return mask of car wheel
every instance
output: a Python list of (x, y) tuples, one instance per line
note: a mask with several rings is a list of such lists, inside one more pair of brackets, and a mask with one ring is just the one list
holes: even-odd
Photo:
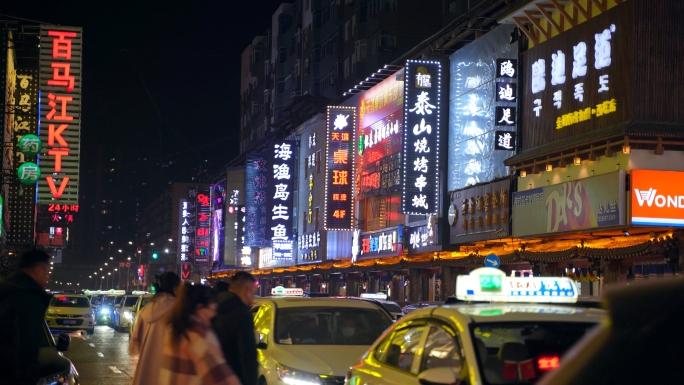
[(264, 377), (260, 377), (257, 383), (257, 385), (267, 385), (267, 382), (265, 378)]
[(113, 329), (114, 327), (114, 330), (118, 332), (120, 329), (119, 325), (117, 324), (119, 323), (115, 323)]
[(92, 329), (87, 329), (87, 334), (91, 335), (94, 334), (94, 328), (90, 328)]

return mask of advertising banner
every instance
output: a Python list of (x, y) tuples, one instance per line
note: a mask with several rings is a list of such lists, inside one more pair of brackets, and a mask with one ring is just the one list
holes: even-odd
[(524, 52), (523, 56), (525, 65), (524, 81), (521, 85), (523, 98), (523, 109), (521, 117), (525, 123), (522, 140), (523, 150), (564, 139), (629, 120), (633, 104), (632, 97), (634, 51), (634, 14), (631, 2), (625, 2)]
[(613, 226), (624, 225), (626, 221), (625, 208), (625, 171), (616, 172), (520, 192), (513, 193), (513, 236), (520, 237), (594, 229)]
[(353, 245), (352, 249), (356, 248), (359, 251), (355, 259), (363, 259), (393, 256), (399, 256), (402, 252), (401, 242), (403, 241), (403, 225), (385, 230), (364, 233), (360, 233), (359, 236), (355, 236), (353, 239), (357, 244)]
[(684, 184), (680, 182), (684, 180), (684, 172), (670, 171), (640, 170), (631, 170), (631, 221), (633, 225), (666, 226), (684, 226)]
[(324, 217), (324, 229), (329, 230), (351, 230), (352, 226), (354, 193), (353, 185), (355, 170), (353, 153), (354, 145), (354, 136), (356, 124), (356, 107), (328, 106), (327, 113), (327, 126), (326, 149), (327, 164), (326, 171), (326, 191)]
[(274, 167), (270, 174), (268, 190), (270, 216), (271, 220), (267, 234), (272, 243), (274, 259), (279, 260), (292, 261), (294, 257), (293, 242), (293, 219), (294, 215), (293, 208), (295, 172), (295, 159), (294, 152), (297, 143), (293, 141), (280, 141), (271, 145), (271, 161)]
[(194, 251), (194, 244), (191, 239), (193, 232), (191, 221), (194, 221), (194, 210), (192, 210), (190, 202), (186, 199), (180, 199), (179, 204), (179, 220), (178, 243), (179, 263), (190, 263), (192, 254)]
[(510, 180), (506, 179), (457, 191), (451, 193), (451, 202), (452, 206), (450, 209), (452, 225), (450, 229), (450, 243), (455, 244), (495, 239), (510, 236)]
[[(516, 105), (517, 59), (518, 55), (517, 44), (510, 44), (509, 39), (514, 26), (503, 24), (450, 56), (449, 114), (447, 190), (451, 191), (463, 189), (469, 186), (491, 181), (509, 175), (503, 161), (514, 154), (515, 146), (513, 138), (517, 122)], [(511, 132), (511, 136), (506, 136), (502, 131)]]
[(440, 62), (407, 60), (406, 67), (405, 95), (406, 101), (404, 108), (404, 125), (406, 132), (404, 136), (403, 163), (403, 179), (402, 210), (403, 214), (420, 215), (437, 214), (439, 198), (439, 144), (441, 120), (441, 99), (442, 68)]
[(260, 153), (251, 153), (246, 156), (246, 182), (244, 203), (246, 207), (246, 219), (245, 223), (246, 229), (244, 246), (257, 247), (264, 247), (270, 244), (270, 240), (267, 240), (267, 229), (268, 225), (267, 204), (268, 185), (269, 179), (268, 174), (273, 172), (269, 167), (268, 155)]
[[(195, 265), (207, 265), (211, 263), (210, 250), (212, 220), (211, 201), (211, 191), (210, 187), (198, 187), (189, 191), (189, 197), (195, 201), (195, 249), (194, 251)], [(190, 195), (194, 193), (194, 198)]]
[(43, 145), (39, 158), (41, 176), (38, 182), (38, 204), (59, 203), (77, 204), (78, 200), (80, 145), (81, 80), (82, 64), (82, 28), (50, 25), (41, 25), (40, 30), (40, 138)]

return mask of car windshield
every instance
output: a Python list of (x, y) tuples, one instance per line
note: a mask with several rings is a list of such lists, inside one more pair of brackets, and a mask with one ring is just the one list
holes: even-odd
[(383, 302), (381, 303), (389, 312), (394, 313), (401, 313), (402, 311), (400, 307), (397, 304), (389, 302)]
[(142, 308), (151, 301), (153, 297), (143, 297), (142, 302), (140, 307)]
[(121, 306), (124, 307), (131, 307), (135, 305), (138, 299), (138, 297), (126, 297), (125, 303)]
[(513, 383), (526, 384), (533, 384), (545, 373), (561, 365), (561, 356), (593, 327), (596, 323), (556, 322), (526, 322), (524, 323), (507, 323), (475, 324), (472, 328), (472, 332), (477, 349), (478, 362), (487, 384), (509, 384)]
[(107, 296), (109, 297), (105, 297), (101, 305), (110, 306), (114, 304), (115, 297)]
[(308, 344), (313, 345), (371, 345), (393, 321), (382, 310), (347, 307), (308, 307), (278, 309), (276, 317), (276, 327), (277, 343), (288, 345)]
[(64, 296), (60, 295), (54, 295), (49, 306), (54, 307), (58, 307), (81, 308), (89, 308), (90, 304), (89, 300), (85, 297)]
[(120, 304), (123, 298), (122, 296), (117, 296), (114, 303), (115, 305)]

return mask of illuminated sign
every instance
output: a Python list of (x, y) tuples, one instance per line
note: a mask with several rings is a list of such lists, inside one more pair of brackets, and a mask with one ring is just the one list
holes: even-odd
[(263, 247), (268, 244), (267, 237), (267, 229), (270, 216), (267, 210), (269, 173), (273, 173), (272, 165), (269, 170), (268, 154), (251, 153), (246, 156), (246, 194), (244, 200), (246, 208), (245, 233), (245, 239), (244, 246), (257, 247)]
[(427, 223), (425, 226), (414, 227), (409, 229), (408, 238), (409, 254), (418, 253), (424, 251), (426, 247), (437, 243), (436, 216), (429, 216)]
[(403, 225), (386, 230), (366, 233), (361, 233), (358, 239), (360, 252), (358, 258), (367, 258), (393, 256), (401, 255), (401, 248)]
[[(503, 162), (513, 154), (513, 150), (507, 151), (494, 151), (496, 141), (495, 130), (515, 130), (519, 111), (509, 96), (517, 94), (513, 90), (517, 85), (517, 62), (512, 59), (500, 59), (518, 56), (517, 44), (510, 44), (509, 39), (515, 27), (511, 25), (501, 25), (456, 52), (450, 56), (450, 81), (447, 162), (448, 166), (447, 181), (447, 191), (454, 191), (508, 176), (509, 172)], [(511, 83), (500, 83), (505, 80)], [(511, 94), (507, 94), (510, 86)]]
[(271, 157), (272, 171), (270, 175), (268, 190), (270, 223), (268, 234), (272, 242), (273, 258), (277, 260), (292, 260), (294, 256), (293, 251), (293, 219), (294, 215), (293, 208), (295, 169), (294, 165), (296, 142), (292, 141), (279, 141), (271, 146)]
[(316, 231), (311, 233), (301, 234), (298, 237), (298, 249), (301, 251), (305, 251), (301, 255), (301, 260), (309, 262), (314, 261), (320, 260), (319, 250), (314, 250), (319, 248), (321, 240), (321, 235), (320, 231)]
[(276, 296), (303, 296), (303, 289), (299, 288), (285, 288), (282, 286), (278, 286), (271, 289), (271, 295)]
[(517, 101), (517, 87), (516, 83), (504, 82), (496, 82), (496, 102), (509, 102), (513, 103)]
[(327, 163), (326, 172), (324, 226), (325, 230), (351, 230), (352, 226), (354, 189), (353, 184), (355, 176), (355, 168), (353, 155), (354, 145), (354, 135), (356, 124), (356, 107), (327, 106), (327, 126), (326, 149)]
[(494, 150), (500, 150), (509, 151), (514, 150), (516, 146), (516, 142), (515, 140), (516, 136), (516, 132), (504, 131), (495, 131), (495, 136)]
[(211, 262), (210, 254), (211, 232), (212, 222), (211, 199), (211, 189), (208, 187), (198, 187), (194, 190), (195, 212), (195, 234), (194, 232), (195, 243), (194, 256), (195, 264), (201, 264), (205, 265)]
[(395, 112), (401, 110), (404, 102), (404, 71), (401, 70), (391, 75), (359, 96), (359, 127), (363, 128), (368, 127)]
[(38, 203), (77, 203), (78, 197), (80, 140), (80, 129), (82, 37), (82, 29), (77, 27), (69, 27), (41, 25), (40, 36), (40, 111), (39, 136), (45, 147), (38, 158), (43, 177), (38, 181)]
[(576, 303), (578, 298), (578, 291), (573, 280), (566, 277), (507, 277), (503, 271), (495, 268), (483, 267), (471, 271), (469, 275), (459, 275), (457, 279), (456, 296), (459, 300), (468, 301), (521, 302), (560, 303)]
[(356, 199), (361, 200), (376, 195), (391, 193), (401, 188), (402, 167), (401, 154), (403, 144), (402, 140), (404, 131), (403, 111), (399, 110), (389, 115), (365, 128), (359, 128), (359, 140), (357, 152), (357, 159), (358, 163), (356, 175), (357, 180), (356, 187)]
[(496, 64), (497, 72), (496, 77), (501, 78), (517, 78), (517, 59), (497, 59)]
[(633, 225), (666, 226), (684, 226), (684, 190), (681, 183), (673, 182), (683, 180), (684, 172), (644, 170), (631, 170), (631, 219)]
[[(234, 226), (235, 230), (235, 240), (234, 238), (235, 248), (234, 252), (236, 256), (241, 256), (238, 260), (236, 257), (236, 264), (239, 266), (252, 266), (251, 251), (250, 247), (244, 245), (245, 238), (246, 218), (246, 210), (245, 206), (230, 206), (230, 208), (234, 208), (235, 218)], [(250, 248), (249, 253), (245, 253), (246, 248)]]
[(192, 270), (192, 265), (188, 263), (183, 263), (182, 265), (181, 274), (181, 278), (184, 280), (189, 279), (191, 278)]
[(450, 244), (457, 244), (502, 238), (510, 235), (510, 199), (511, 183), (509, 179), (488, 183), (456, 191), (450, 193), (451, 205), (450, 214), (453, 218), (453, 224), (450, 228)]
[(223, 262), (222, 256), (223, 258), (225, 243), (225, 219), (224, 215), (227, 201), (226, 198), (227, 194), (226, 192), (225, 180), (213, 186), (211, 191), (212, 195), (211, 199), (212, 203), (212, 232), (211, 230), (212, 243), (211, 247), (212, 261), (217, 262)]
[(632, 28), (635, 13), (628, 4), (621, 4), (588, 20), (578, 28), (573, 28), (539, 45), (525, 51), (522, 55), (526, 64), (525, 79), (522, 88), (522, 118), (526, 127), (522, 144), (525, 150), (624, 122), (629, 120), (632, 108), (628, 107), (634, 78), (633, 71)]
[(625, 225), (625, 171), (619, 171), (611, 173), (544, 187), (513, 193), (512, 223), (514, 237), (585, 230), (610, 226)]
[[(6, 205), (11, 220), (7, 223), (11, 229), (7, 234), (7, 244), (32, 244), (34, 236), (34, 216), (36, 185), (35, 181), (40, 178), (40, 170), (36, 163), (36, 158), (34, 154), (38, 153), (42, 147), (40, 139), (34, 134), (38, 134), (38, 90), (39, 76), (37, 70), (16, 69), (15, 82), (8, 81), (8, 86), (14, 85), (13, 106), (7, 120), (13, 131), (13, 140), (15, 148), (11, 165), (13, 174), (18, 176), (20, 180), (34, 180), (34, 182), (20, 186), (14, 183), (9, 184)], [(11, 103), (11, 98), (7, 103)]]
[(180, 199), (179, 208), (179, 219), (178, 244), (179, 262), (182, 263), (188, 262), (193, 252), (194, 245), (191, 241), (191, 237), (193, 232), (191, 229), (191, 222), (194, 218), (194, 212), (190, 204), (187, 199)]
[[(402, 210), (403, 214), (421, 215), (436, 214), (438, 210), (439, 194), (439, 160), (441, 113), (441, 86), (442, 78), (440, 62), (408, 60), (406, 67), (405, 97), (406, 101), (404, 108), (404, 126), (406, 130), (403, 140), (404, 145), (403, 154), (403, 181)], [(432, 80), (429, 87), (421, 86), (418, 78), (430, 74)]]
[(387, 294), (383, 293), (361, 293), (360, 296), (360, 298), (374, 299), (385, 300), (387, 299)]

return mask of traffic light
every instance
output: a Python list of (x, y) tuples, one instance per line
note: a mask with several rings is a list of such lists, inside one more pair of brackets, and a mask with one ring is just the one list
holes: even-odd
[(152, 254), (152, 258), (156, 260), (157, 258), (158, 260), (158, 254), (157, 252), (153, 252)]

